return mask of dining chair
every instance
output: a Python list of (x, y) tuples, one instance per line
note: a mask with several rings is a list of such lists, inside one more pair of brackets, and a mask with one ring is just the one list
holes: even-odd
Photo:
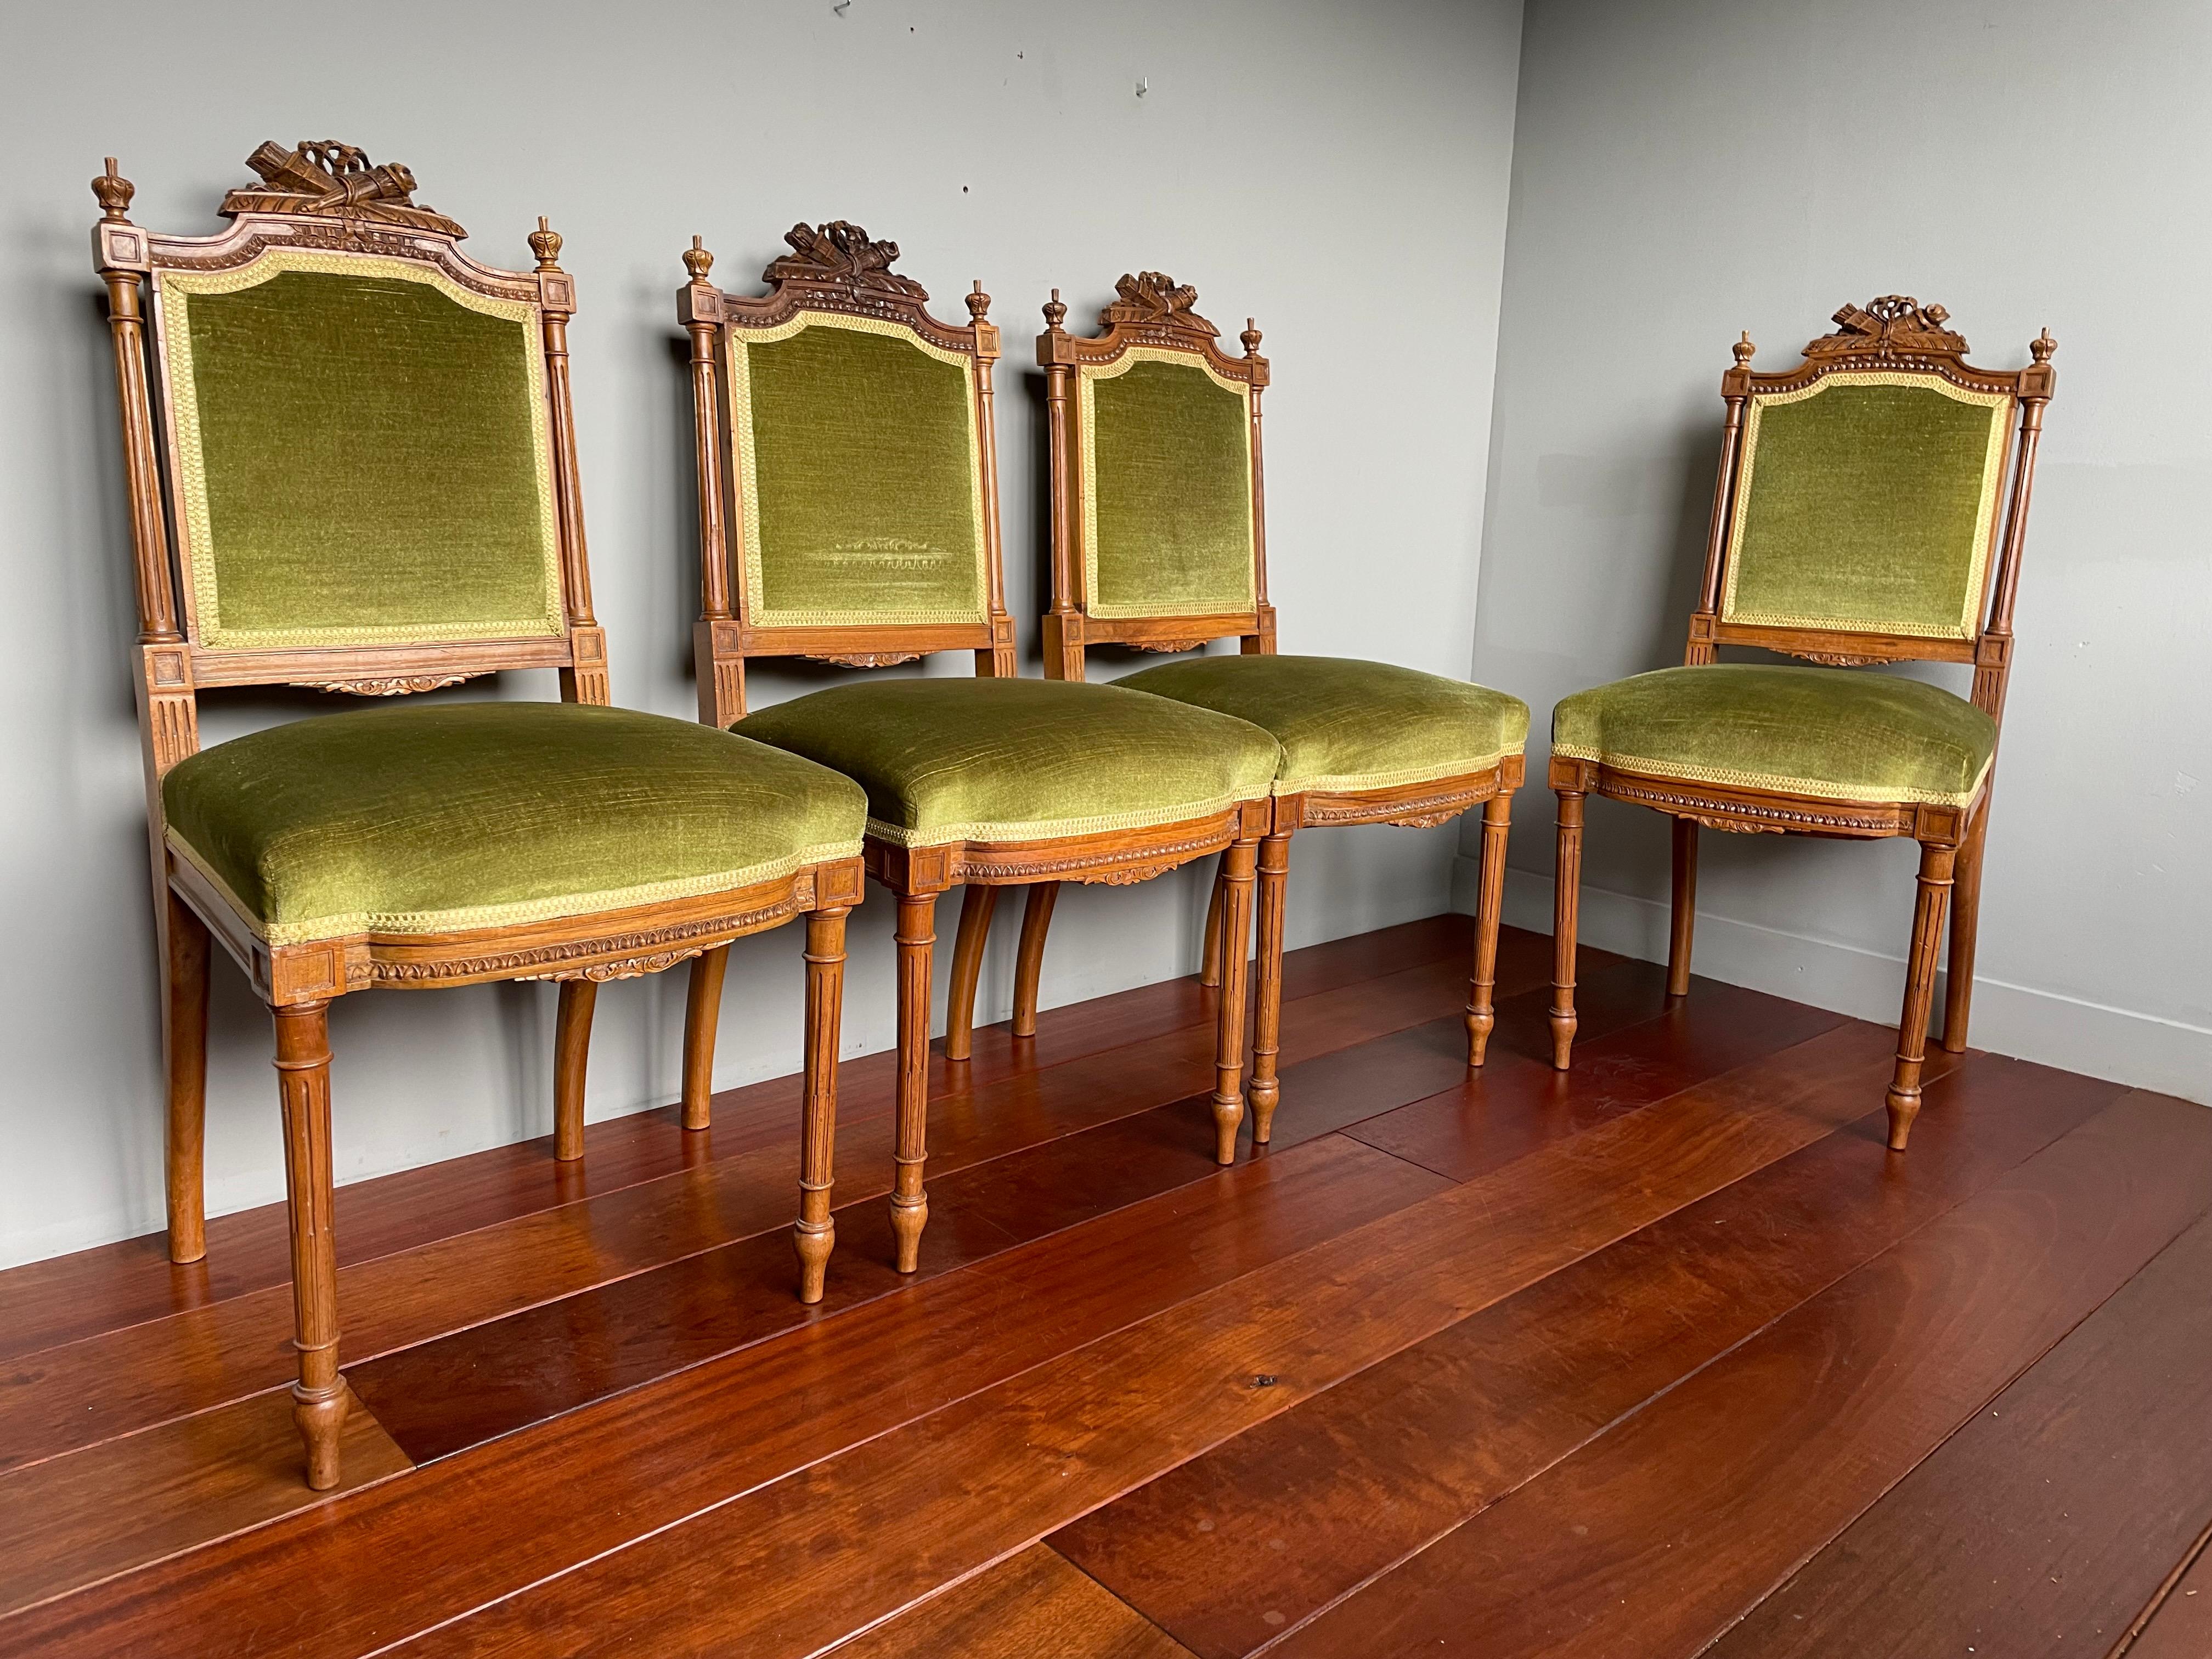
[[(1553, 1031), (1556, 1066), (1567, 1068), (1576, 1029), (1574, 963), (1585, 797), (1592, 793), (1659, 811), (1674, 819), (1669, 994), (1689, 991), (1699, 830), (1870, 840), (1910, 836), (1921, 849), (1897, 1056), (1886, 1097), (1891, 1149), (1904, 1151), (1916, 1115), (1948, 908), (1950, 956), (1942, 1046), (1965, 1050), (1992, 775), (2013, 649), (2015, 601), (2039, 434), (2056, 384), (2049, 331), (2029, 343), (2030, 366), (2010, 373), (1973, 368), (1944, 307), (1890, 295), (1836, 313), (1837, 331), (1810, 341), (1796, 367), (1775, 374), (1753, 371), (1753, 343), (1743, 334), (1721, 386), (1727, 414), (1703, 575), (1683, 664), (1574, 694), (1555, 707), (1549, 781), (1559, 799)], [(1972, 665), (1970, 695), (1872, 668), (1899, 661)], [(1727, 647), (1755, 647), (1819, 665), (1717, 660)]]
[[(460, 252), (461, 226), (413, 199), (413, 175), (342, 143), (262, 144), (247, 162), (261, 180), (225, 197), (228, 228), (210, 237), (164, 236), (125, 216), (135, 190), (112, 161), (95, 180), (94, 263), (107, 290), (141, 626), (137, 659), (158, 939), (164, 964), (168, 1245), (179, 1264), (204, 1256), (203, 1158), (210, 939), (234, 959), (273, 1015), (283, 1128), (299, 1371), (293, 1395), (313, 1488), (336, 1485), (350, 1393), (339, 1369), (327, 1010), (343, 994), (516, 980), (556, 981), (556, 1158), (582, 1157), (585, 1061), (597, 986), (692, 959), (720, 968), (734, 938), (806, 918), (805, 1164), (797, 1233), (803, 1297), (817, 1297), (832, 1237), (827, 1213), (845, 915), (860, 896), (862, 795), (847, 779), (778, 750), (610, 706), (605, 636), (592, 611), (569, 386), (567, 326), (576, 304), (556, 235), (539, 219), (532, 271), (495, 270)], [(302, 688), (384, 706), (294, 720), (202, 748), (199, 694), (246, 685)], [(521, 668), (558, 670), (563, 702), (385, 701)], [(714, 1022), (695, 1000), (686, 1043), (687, 1092), (708, 1079)]]
[[(892, 270), (899, 248), (842, 221), (789, 231), (789, 252), (765, 267), (766, 295), (730, 294), (709, 281), (713, 257), (695, 237), (678, 313), (692, 340), (702, 598), (696, 647), (701, 718), (846, 773), (867, 793), (866, 870), (896, 896), (898, 1080), (893, 1224), (898, 1271), (915, 1272), (927, 1207), (924, 1184), (935, 902), (950, 887), (1140, 882), (1208, 854), (1224, 852), (1230, 891), (1224, 929), (1246, 936), (1256, 845), (1266, 829), (1279, 746), (1263, 730), (1224, 715), (1133, 691), (1016, 678), (1015, 639), (1002, 594), (992, 380), (1000, 340), (980, 282), (967, 297), (968, 324), (939, 322), (919, 283)], [(872, 670), (957, 650), (974, 653), (974, 677), (905, 676), (832, 686), (747, 714), (744, 665), (756, 657), (796, 657)], [(1240, 1121), (1247, 993), (1241, 971), (1225, 981), (1218, 1000), (1211, 1108), (1217, 1161), (1231, 1163)], [(952, 977), (972, 986), (980, 943), (963, 933)]]
[[(1241, 357), (1220, 350), (1216, 326), (1195, 311), (1196, 290), (1151, 270), (1121, 276), (1094, 337), (1070, 334), (1056, 289), (1036, 350), (1045, 373), (1051, 466), (1053, 603), (1043, 622), (1047, 674), (1082, 684), (1088, 646), (1112, 643), (1146, 652), (1189, 653), (1224, 637), (1238, 641), (1237, 653), (1194, 656), (1133, 672), (1113, 683), (1238, 717), (1270, 732), (1284, 753), (1258, 857), (1257, 999), (1250, 1086), (1255, 1140), (1265, 1145), (1278, 1102), (1285, 914), (1290, 839), (1300, 828), (1373, 823), (1432, 827), (1479, 805), (1485, 811), (1473, 970), (1466, 1020), (1470, 1066), (1482, 1066), (1493, 1024), (1497, 947), (1511, 795), (1522, 780), (1528, 708), (1516, 698), (1487, 688), (1394, 665), (1346, 658), (1278, 654), (1276, 613), (1267, 596), (1261, 397), (1271, 377), (1256, 327), (1248, 321)], [(1211, 984), (1224, 972), (1224, 891), (1218, 882), (1209, 912), (1201, 975)], [(1033, 1015), (1018, 981), (1016, 1029)]]

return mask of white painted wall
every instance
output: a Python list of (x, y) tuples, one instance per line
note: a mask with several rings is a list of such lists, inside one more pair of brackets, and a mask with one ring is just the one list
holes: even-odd
[[(1551, 704), (1573, 690), (1678, 661), (1703, 554), (1729, 343), (1747, 328), (1764, 369), (1786, 368), (1838, 305), (1898, 291), (1946, 305), (1982, 362), (2014, 368), (2045, 324), (2062, 343), (2030, 529), (1985, 880), (1973, 1038), (1977, 1045), (2212, 1101), (2212, 551), (2205, 529), (2212, 466), (2203, 349), (2212, 171), (2212, 11), (2196, 0), (2083, 5), (2074, 0), (1877, 0), (1844, 12), (1775, 0), (1532, 0), (1527, 9), (1475, 672), (1531, 702), (1537, 734), (1511, 854), (1508, 919), (1549, 930), (1553, 798), (1540, 787)], [(1704, 972), (1884, 1021), (1896, 1018), (1917, 856), (1910, 843), (1866, 846), (1705, 835), (1698, 965)], [(1585, 843), (1583, 934), (1592, 943), (1663, 958), (1668, 830), (1657, 814), (1594, 800)], [(1928, 671), (1963, 691), (1962, 672)]]
[[(1148, 0), (1112, 7), (878, 0), (635, 5), (390, 3), (357, 22), (286, 29), (264, 7), (122, 1), (102, 8), (16, 7), (6, 21), (0, 183), (0, 639), (13, 692), (0, 735), (0, 854), (11, 933), (0, 1018), (0, 1266), (155, 1228), (161, 1219), (157, 1021), (136, 729), (125, 664), (135, 624), (106, 334), (87, 252), (90, 177), (111, 152), (140, 187), (133, 217), (167, 231), (203, 232), (257, 142), (337, 137), (415, 169), (423, 198), (471, 227), (479, 258), (522, 265), (535, 214), (552, 216), (585, 306), (572, 337), (597, 611), (611, 635), (616, 702), (689, 717), (689, 628), (696, 607), (688, 398), (672, 316), (680, 248), (703, 232), (733, 288), (775, 255), (793, 222), (848, 216), (903, 245), (902, 264), (955, 319), (969, 278), (984, 279), (1008, 339), (998, 400), (1010, 602), (1034, 673), (1042, 555), (1039, 420), (1028, 344), (1050, 285), (1087, 317), (1124, 269), (1155, 267), (1192, 283), (1229, 334), (1256, 313), (1277, 374), (1268, 398), (1271, 576), (1285, 649), (1368, 654), (1463, 673), (1472, 627), (1521, 23), (1516, 0), (1399, 0), (1352, 9), (1311, 0)], [(519, 986), (343, 1000), (333, 1013), (337, 1168), (346, 1181), (547, 1132), (551, 991)], [(1133, 890), (1070, 890), (1059, 908), (1044, 995), (1059, 1003), (1189, 970), (1205, 896), (1189, 872)], [(1291, 942), (1352, 933), (1437, 909), (1450, 878), (1453, 833), (1366, 830), (1297, 844)], [(215, 994), (207, 1181), (217, 1213), (282, 1194), (266, 1018), (227, 968)], [(600, 1000), (588, 1110), (603, 1118), (673, 1098), (684, 993), (681, 975), (611, 987)], [(726, 1085), (796, 1069), (799, 1028), (799, 933), (789, 929), (738, 945), (728, 983), (717, 1081)], [(891, 908), (878, 897), (855, 917), (845, 1028), (853, 1053), (892, 1042)], [(302, 712), (304, 702), (237, 696), (208, 703), (209, 741)], [(1011, 940), (986, 965), (990, 1017), (1010, 1000)], [(750, 681), (762, 702), (820, 682), (762, 670)], [(550, 696), (550, 677), (521, 675), (497, 695)]]

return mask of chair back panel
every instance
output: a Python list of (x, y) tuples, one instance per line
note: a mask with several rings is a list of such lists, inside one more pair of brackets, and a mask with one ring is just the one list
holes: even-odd
[(744, 617), (758, 628), (987, 623), (989, 611), (985, 478), (970, 356), (932, 343), (900, 321), (808, 311), (771, 328), (729, 327), (727, 373), (738, 474)]
[(566, 627), (543, 343), (537, 306), (466, 289), (421, 260), (275, 247), (234, 270), (155, 271), (156, 320), (173, 440), (179, 550), (191, 635), (208, 651), (376, 646), (562, 636)]
[(1249, 386), (1214, 373), (1199, 352), (1131, 346), (1115, 362), (1079, 367), (1077, 423), (1081, 459), (1081, 538), (1089, 614), (1106, 619), (1252, 612), (1257, 602)]
[(1720, 615), (1725, 623), (1967, 640), (1978, 632), (2014, 398), (2009, 392), (1963, 387), (1936, 374), (1876, 370), (1832, 372), (1795, 390), (1753, 394), (1747, 399)]

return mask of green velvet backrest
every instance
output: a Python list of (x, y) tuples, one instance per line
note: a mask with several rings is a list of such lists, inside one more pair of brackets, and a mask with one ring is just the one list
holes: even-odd
[(188, 602), (196, 638), (210, 650), (367, 646), (561, 635), (565, 624), (539, 324), (533, 306), (477, 295), (409, 260), (277, 250), (234, 272), (161, 271), (157, 280)]
[(1251, 613), (1255, 606), (1255, 566), (1249, 386), (1218, 377), (1190, 354), (1139, 346), (1110, 363), (1080, 368), (1078, 419), (1081, 455), (1082, 534), (1088, 613), (1106, 619)]
[(730, 329), (728, 366), (742, 515), (744, 599), (747, 621), (757, 627), (987, 623), (988, 574), (983, 478), (971, 359), (888, 321), (810, 313), (770, 330)]
[(1972, 638), (1978, 631), (2012, 401), (2007, 393), (1966, 391), (1934, 375), (1888, 370), (1833, 372), (1804, 388), (1748, 398), (1721, 611), (1724, 623), (1951, 639)]

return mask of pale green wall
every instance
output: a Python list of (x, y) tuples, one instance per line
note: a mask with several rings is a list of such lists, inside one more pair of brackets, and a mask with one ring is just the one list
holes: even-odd
[[(2205, 526), (2212, 471), (2203, 348), (2212, 237), (2212, 11), (2196, 0), (1874, 3), (1845, 11), (1772, 0), (1534, 0), (1527, 9), (1475, 671), (1530, 700), (1540, 739), (1554, 700), (1587, 684), (1679, 661), (1708, 518), (1729, 344), (1747, 328), (1764, 369), (1785, 368), (1839, 305), (1898, 291), (1946, 305), (1982, 362), (2012, 368), (2045, 324), (2061, 342), (2018, 609), (2018, 645), (1990, 832), (1973, 1039), (1979, 1045), (2208, 1100), (2212, 1094), (2212, 550)], [(1882, 1020), (1895, 1019), (1913, 891), (1914, 849), (1705, 835), (1698, 965), (1721, 976)], [(1663, 957), (1668, 828), (1657, 815), (1603, 802), (1589, 809), (1583, 917), (1591, 942)], [(1549, 927), (1552, 797), (1539, 785), (1517, 811), (1509, 918)]]

